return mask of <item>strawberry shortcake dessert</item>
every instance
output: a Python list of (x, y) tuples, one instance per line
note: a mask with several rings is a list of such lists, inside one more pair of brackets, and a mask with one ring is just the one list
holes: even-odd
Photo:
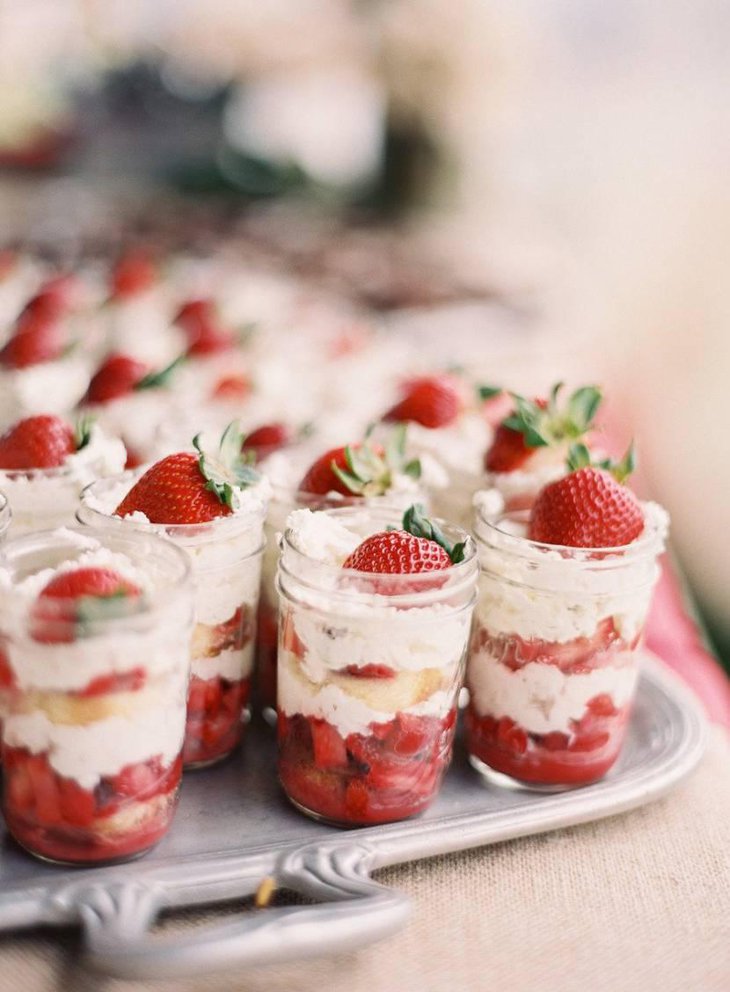
[(287, 796), (300, 810), (313, 817), (341, 825), (376, 824), (402, 819), (420, 812), (432, 802), (450, 760), (457, 706), (477, 580), (475, 545), (464, 531), (428, 520), (419, 506), (411, 506), (401, 518), (391, 510), (373, 506), (320, 511), (296, 510), (288, 518), (278, 576), (281, 604), (278, 703), (279, 776)]
[(145, 470), (124, 474), (88, 488), (83, 495), (78, 519), (110, 533), (138, 530), (156, 533), (172, 541), (189, 556), (194, 586), (195, 623), (190, 643), (191, 671), (184, 755), (185, 767), (204, 767), (225, 758), (240, 742), (248, 717), (268, 486), (242, 450), (244, 437), (232, 423), (216, 445), (196, 436), (194, 444), (196, 450), (168, 455)]
[(133, 533), (111, 535), (90, 530), (61, 529), (12, 540), (0, 555), (0, 674), (4, 703), (2, 739), (4, 819), (11, 834), (26, 850), (47, 861), (76, 864), (110, 863), (142, 854), (164, 836), (172, 819), (181, 774), (192, 601), (187, 559), (176, 547), (152, 535)]
[(466, 716), (467, 742), (472, 763), (487, 776), (502, 783), (552, 789), (586, 784), (604, 776), (617, 761), (624, 738), (637, 682), (642, 635), (667, 531), (667, 515), (657, 504), (640, 502), (624, 482), (634, 462), (631, 453), (617, 466), (607, 461), (593, 463), (585, 445), (572, 448), (562, 477), (541, 488), (530, 511), (478, 514), (476, 528), (481, 574), (467, 673), (470, 701)]

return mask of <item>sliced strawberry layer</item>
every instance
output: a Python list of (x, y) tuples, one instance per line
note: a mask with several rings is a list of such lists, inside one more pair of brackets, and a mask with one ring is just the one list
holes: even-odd
[(617, 760), (624, 740), (631, 706), (616, 708), (608, 695), (601, 694), (589, 701), (583, 716), (579, 721), (572, 721), (570, 734), (555, 731), (544, 735), (530, 733), (507, 717), (481, 716), (470, 706), (466, 713), (467, 747), (470, 753), (495, 770), (525, 783), (544, 785), (583, 785), (603, 778)]
[(388, 723), (370, 724), (370, 734), (353, 734), (343, 737), (335, 727), (324, 720), (301, 715), (287, 716), (280, 713), (278, 726), (280, 779), (289, 797), (310, 812), (325, 819), (347, 825), (385, 823), (406, 818), (424, 810), (433, 800), (450, 759), (457, 712), (453, 709), (443, 718), (399, 714)]
[(581, 637), (565, 642), (552, 642), (539, 639), (525, 640), (515, 635), (493, 635), (483, 626), (476, 627), (472, 639), (471, 653), (485, 651), (510, 669), (515, 671), (530, 663), (548, 664), (557, 667), (565, 674), (576, 674), (588, 672), (611, 663), (613, 657), (616, 653), (635, 650), (640, 639), (640, 633), (629, 642), (623, 640), (616, 628), (612, 616), (600, 621), (592, 637)]
[(189, 683), (187, 710), (187, 717), (183, 758), (186, 767), (212, 763), (228, 755), (238, 744), (242, 738), (245, 725), (244, 720), (250, 694), (250, 679), (231, 681), (218, 677), (205, 680), (193, 675)]
[[(60, 775), (51, 767), (46, 754), (32, 754), (24, 749), (5, 746), (3, 750), (4, 780), (4, 814), (9, 830), (18, 842), (32, 852), (49, 859), (84, 864), (119, 860), (145, 851), (165, 835), (171, 821), (182, 770), (181, 757), (165, 768), (159, 758), (127, 766), (116, 775), (102, 778), (94, 790), (85, 790), (74, 780)], [(131, 807), (149, 803), (149, 809), (129, 818), (130, 829), (121, 829), (117, 823), (109, 828), (111, 818)], [(167, 797), (167, 802), (160, 801), (160, 797)]]

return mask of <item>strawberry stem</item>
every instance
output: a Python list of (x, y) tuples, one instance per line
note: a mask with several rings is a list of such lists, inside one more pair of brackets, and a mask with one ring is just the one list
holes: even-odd
[(134, 387), (134, 391), (160, 387), (167, 384), (173, 372), (185, 361), (187, 356), (184, 352), (161, 370), (149, 373), (139, 380)]
[(421, 504), (414, 504), (405, 511), (403, 518), (403, 529), (414, 536), (433, 541), (443, 548), (449, 556), (454, 565), (464, 560), (466, 542), (451, 543), (447, 538), (436, 522), (425, 516), (425, 507)]
[(258, 482), (262, 476), (249, 464), (248, 456), (241, 452), (245, 437), (237, 423), (233, 421), (226, 428), (220, 440), (217, 453), (211, 454), (203, 450), (200, 433), (193, 440), (193, 445), (199, 453), (198, 465), (201, 473), (206, 480), (206, 488), (215, 493), (220, 502), (231, 509), (236, 507), (237, 493)]

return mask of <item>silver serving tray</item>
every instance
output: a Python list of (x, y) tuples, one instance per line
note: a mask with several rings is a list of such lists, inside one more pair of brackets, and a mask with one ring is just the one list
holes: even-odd
[[(84, 927), (88, 963), (106, 973), (128, 978), (174, 978), (235, 966), (253, 966), (350, 950), (393, 933), (410, 915), (408, 898), (373, 881), (370, 874), (382, 867), (558, 828), (620, 813), (663, 795), (696, 767), (703, 750), (706, 722), (694, 697), (662, 667), (648, 658), (620, 765), (600, 784), (552, 795), (491, 788), (469, 766), (459, 742), (439, 800), (421, 817), (397, 824), (344, 831), (310, 821), (289, 806), (276, 784), (274, 736), (266, 726), (253, 726), (244, 755), (216, 768), (186, 777), (175, 822), (169, 836), (142, 860), (117, 867), (77, 870), (41, 864), (19, 850), (6, 835), (0, 819), (0, 929), (80, 923)], [(252, 895), (265, 877), (318, 903), (244, 912), (239, 919), (207, 926), (180, 936), (151, 936), (149, 932), (161, 910), (207, 904)]]

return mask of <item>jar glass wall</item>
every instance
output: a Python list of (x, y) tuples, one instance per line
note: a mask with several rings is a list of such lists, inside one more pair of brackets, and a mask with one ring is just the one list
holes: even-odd
[[(111, 863), (141, 854), (163, 837), (172, 821), (181, 772), (193, 597), (186, 558), (178, 549), (154, 536), (134, 533), (112, 534), (90, 528), (39, 533), (9, 542), (0, 554), (0, 670), (6, 693), (2, 739), (4, 815), (9, 831), (22, 846), (42, 859), (71, 864)], [(90, 599), (39, 597), (49, 581), (81, 569), (113, 572), (138, 586), (142, 596)]]
[(478, 513), (476, 533), (481, 572), (466, 678), (470, 699), (466, 717), (467, 743), (472, 765), (502, 784), (519, 784), (555, 790), (585, 784), (603, 777), (616, 762), (623, 744), (637, 681), (643, 630), (658, 572), (657, 556), (662, 552), (666, 526), (666, 513), (654, 504), (645, 504), (646, 523), (643, 535), (630, 546), (608, 549), (580, 549), (541, 544), (526, 539), (527, 513), (508, 513), (494, 519)]
[(263, 550), (263, 527), (266, 505), (264, 501), (256, 501), (251, 512), (235, 513), (202, 524), (158, 525), (136, 517), (118, 518), (112, 512), (139, 476), (141, 470), (93, 484), (84, 491), (78, 515), (80, 521), (111, 532), (138, 530), (155, 533), (171, 541), (187, 555), (191, 563), (195, 621), (190, 645), (191, 667), (184, 758), (186, 768), (207, 766), (225, 758), (241, 741), (250, 716), (250, 702), (257, 614)]
[[(451, 757), (458, 694), (461, 687), (478, 571), (474, 543), (462, 530), (443, 525), (450, 540), (466, 540), (466, 560), (440, 572), (398, 575), (373, 575), (314, 560), (297, 550), (290, 530), (284, 533), (278, 579), (280, 599), (278, 712), (279, 778), (290, 800), (306, 814), (340, 825), (374, 824), (403, 819), (423, 811), (435, 797)], [(363, 539), (400, 522), (394, 511), (374, 507), (323, 511)]]

